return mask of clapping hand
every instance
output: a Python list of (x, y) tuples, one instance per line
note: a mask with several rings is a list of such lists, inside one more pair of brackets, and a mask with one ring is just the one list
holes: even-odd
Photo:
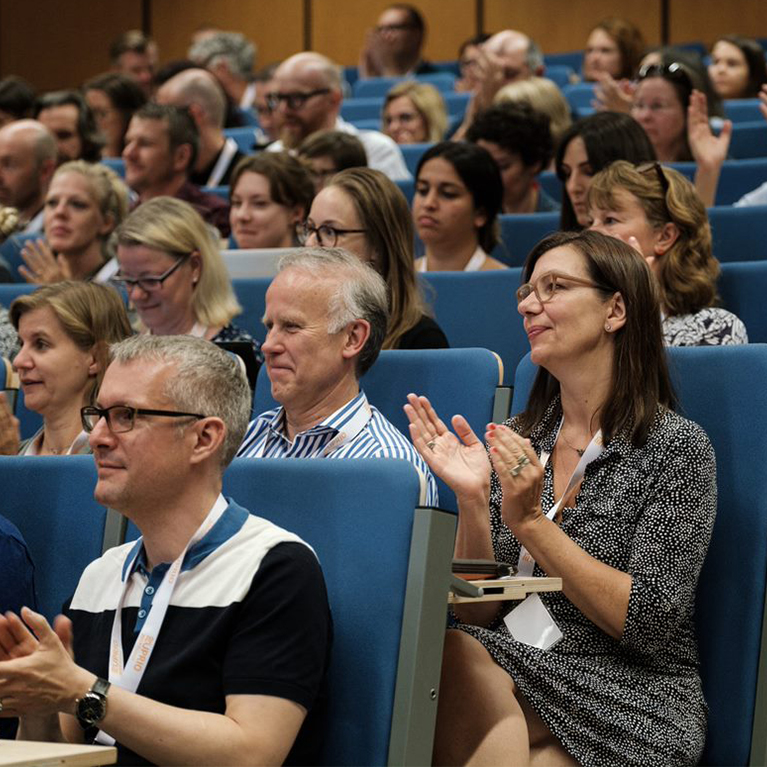
[(72, 278), (71, 268), (64, 256), (55, 254), (45, 240), (29, 241), (24, 247), (21, 254), (26, 266), (20, 266), (19, 271), (26, 281), (30, 283), (40, 283), (45, 284), (58, 282)]
[(592, 106), (598, 111), (609, 111), (629, 114), (634, 100), (635, 85), (628, 79), (616, 80), (607, 72), (599, 74), (594, 93), (596, 98), (592, 101)]

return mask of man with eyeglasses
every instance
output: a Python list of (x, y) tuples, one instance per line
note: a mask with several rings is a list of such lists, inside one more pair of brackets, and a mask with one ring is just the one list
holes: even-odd
[(251, 422), (237, 456), (255, 458), (400, 458), (412, 462), (422, 479), (423, 504), (438, 505), (437, 485), (428, 467), (407, 438), (368, 401), (358, 382), (378, 358), (388, 326), (388, 303), (386, 283), (378, 273), (344, 249), (333, 248), (337, 231), (323, 226), (316, 233), (323, 247), (300, 250), (285, 256), (266, 294), (264, 321), (267, 332), (262, 348), (273, 397), (280, 406), (262, 414)]
[(397, 3), (386, 8), (379, 17), (376, 26), (367, 33), (365, 44), (361, 52), (358, 69), (360, 78), (381, 77), (395, 77), (411, 75), (429, 74), (437, 71), (435, 67), (421, 58), (426, 30), (425, 22), (420, 12), (413, 5)]
[(139, 541), (114, 548), (87, 567), (73, 597), (52, 629), (43, 617), (25, 608), (20, 616), (0, 616), (0, 711), (21, 715), (19, 737), (26, 739), (117, 744), (119, 764), (314, 764), (318, 759), (321, 715), (332, 628), (322, 572), (313, 551), (296, 536), (250, 513), (221, 495), (222, 473), (235, 453), (247, 425), (251, 404), (250, 388), (234, 359), (211, 343), (192, 337), (135, 336), (116, 345), (95, 406), (83, 408), (82, 420), (93, 448), (97, 471), (96, 500), (126, 515), (143, 534)]
[(337, 130), (357, 136), (365, 148), (369, 167), (382, 171), (393, 181), (411, 179), (399, 147), (391, 138), (376, 130), (360, 130), (340, 117), (342, 101), (341, 73), (339, 67), (321, 54), (309, 52), (294, 55), (282, 63), (277, 69), (271, 84), (268, 100), (273, 112), (280, 139), (267, 147), (267, 151), (295, 150), (307, 136), (321, 130)]

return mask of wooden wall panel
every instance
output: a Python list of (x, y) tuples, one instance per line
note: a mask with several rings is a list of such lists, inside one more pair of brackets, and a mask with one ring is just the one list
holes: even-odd
[(732, 33), (758, 38), (767, 36), (767, 2), (763, 0), (739, 0), (731, 2), (701, 2), (697, 0), (672, 0), (670, 9), (669, 28), (669, 42), (703, 41), (709, 47), (720, 35)]
[[(374, 26), (382, 10), (391, 4), (390, 0), (312, 0), (312, 47), (342, 65), (352, 65), (357, 63), (366, 30)], [(427, 23), (428, 32), (424, 56), (430, 61), (455, 60), (460, 45), (465, 39), (476, 34), (476, 0), (414, 0), (413, 5), (419, 8)]]
[(102, 1), (98, 0), (34, 0), (30, 3), (19, 0), (0, 0), (0, 76), (15, 74), (25, 78), (40, 91), (75, 87), (92, 76), (109, 68), (108, 48), (113, 39), (125, 30), (141, 27), (141, 0)]
[[(539, 43), (545, 52), (563, 52), (583, 49), (589, 32), (598, 21), (608, 16), (618, 14), (636, 24), (641, 30), (648, 45), (654, 45), (660, 43), (661, 27), (661, 0), (622, 0), (619, 8), (613, 0), (514, 0), (484, 0), (484, 31), (493, 32), (508, 28), (517, 29), (529, 35)], [(669, 0), (672, 4), (678, 0)]]
[(158, 43), (161, 63), (186, 57), (192, 33), (203, 24), (214, 24), (224, 30), (240, 31), (258, 45), (257, 67), (281, 60), (303, 49), (304, 27), (303, 0), (276, 0), (272, 3), (265, 0), (151, 0), (150, 30)]

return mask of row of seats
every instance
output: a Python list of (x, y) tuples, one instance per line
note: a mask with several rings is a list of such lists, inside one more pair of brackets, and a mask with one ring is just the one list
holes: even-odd
[[(398, 461), (243, 460), (235, 461), (224, 476), (225, 491), (256, 513), (297, 532), (315, 548), (326, 574), (337, 636), (331, 667), (332, 709), (323, 764), (404, 764), (429, 762), (435, 707), (429, 691), (437, 688), (455, 519), (452, 515), (417, 508), (418, 483), (411, 465)], [(767, 478), (755, 456), (767, 455), (767, 388), (753, 384), (767, 379), (767, 345), (757, 344), (742, 347), (669, 349), (669, 360), (680, 398), (680, 411), (706, 429), (716, 452), (720, 503), (709, 554), (699, 581), (696, 616), (704, 691), (710, 712), (706, 746), (701, 765), (763, 764), (767, 753), (764, 725), (767, 657), (762, 649), (767, 573)], [(91, 499), (96, 472), (90, 458), (0, 458), (0, 484), (4, 489), (4, 510), (27, 537), (38, 571), (42, 610), (50, 617), (76, 582), (79, 571), (105, 547), (123, 539), (124, 526), (112, 525), (111, 516)], [(442, 388), (444, 396), (440, 403), (443, 416), (459, 410), (466, 391), (435, 374), (429, 385)], [(527, 357), (516, 374), (514, 410), (521, 408), (536, 370)], [(412, 382), (408, 359), (438, 359), (440, 351), (390, 353), (405, 365), (395, 373)], [(371, 494), (370, 487), (386, 489)]]

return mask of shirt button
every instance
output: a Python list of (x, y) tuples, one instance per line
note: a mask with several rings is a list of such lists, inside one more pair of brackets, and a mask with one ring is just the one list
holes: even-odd
[(143, 619), (146, 615), (147, 614), (146, 610), (141, 609), (138, 613), (138, 617)]
[(154, 592), (155, 591), (154, 587), (150, 586), (148, 586), (145, 588), (145, 592), (146, 594), (151, 596)]

